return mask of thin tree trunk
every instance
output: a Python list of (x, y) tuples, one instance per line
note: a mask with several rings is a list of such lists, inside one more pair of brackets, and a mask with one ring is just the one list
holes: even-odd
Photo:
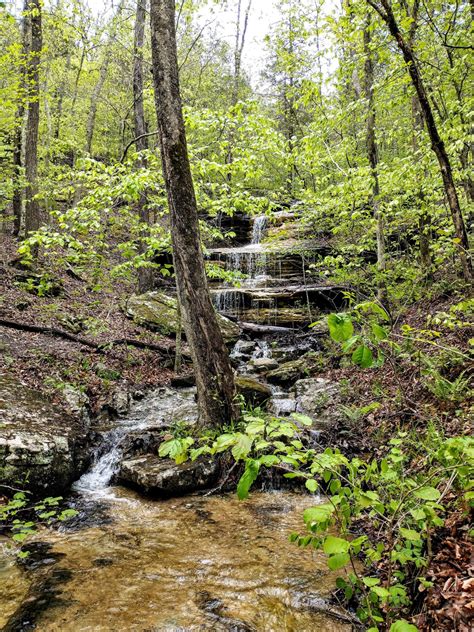
[(104, 57), (102, 63), (99, 73), (99, 77), (91, 96), (89, 114), (86, 129), (86, 149), (87, 153), (91, 154), (98, 104), (107, 75), (111, 57), (111, 44), (115, 37), (117, 23), (117, 19), (121, 12), (123, 7), (123, 0), (122, 0), (118, 6), (116, 14), (112, 20), (108, 40), (105, 45)]
[(469, 242), (455, 185), (450, 160), (443, 141), (440, 135), (414, 53), (410, 45), (401, 32), (393, 12), (390, 0), (380, 0), (381, 6), (374, 0), (366, 0), (368, 4), (374, 8), (386, 23), (399, 48), (402, 53), (419, 100), (420, 106), (430, 139), (432, 148), (437, 158), (454, 226), (459, 258), (462, 266), (464, 278), (469, 282), (472, 278), (472, 263), (469, 248)]
[[(236, 31), (234, 53), (234, 70), (233, 83), (231, 97), (231, 106), (235, 107), (239, 99), (239, 93), (241, 74), (241, 69), (242, 57), (245, 44), (249, 15), (251, 8), (252, 0), (248, 1), (247, 7), (245, 12), (243, 26), (241, 32), (241, 22), (242, 0), (238, 0), (236, 26)], [(231, 126), (228, 139), (228, 149), (226, 159), (226, 164), (232, 165), (233, 161), (234, 130)], [(228, 170), (227, 179), (230, 184), (232, 178), (231, 169)]]
[(184, 326), (193, 361), (197, 387), (199, 418), (202, 425), (217, 425), (235, 420), (238, 415), (233, 374), (227, 351), (210, 298), (201, 248), (197, 206), (188, 155), (179, 86), (175, 23), (175, 0), (151, 0), (151, 35), (155, 102), (160, 133), (163, 172), (167, 191), (171, 222), (171, 232), (178, 294), (184, 320)]
[(28, 42), (29, 36), (29, 23), (28, 0), (24, 0), (22, 26), (22, 41), (21, 62), (19, 70), (20, 75), (17, 102), (17, 107), (15, 115), (15, 126), (13, 138), (13, 189), (12, 204), (14, 221), (13, 228), (13, 235), (18, 237), (21, 227), (23, 199), (22, 169), (23, 131), (25, 115), (26, 83), (26, 68), (29, 46)]
[(56, 109), (55, 121), (53, 134), (55, 139), (59, 139), (60, 135), (60, 131), (63, 108), (64, 97), (66, 90), (68, 76), (71, 65), (71, 52), (69, 48), (68, 49), (63, 77), (59, 86), (58, 87), (56, 95), (57, 96)]
[[(147, 0), (138, 0), (134, 33), (134, 56), (133, 73), (134, 125), (135, 143), (138, 153), (148, 149), (148, 140), (144, 109), (143, 91), (144, 87), (143, 74), (143, 53)], [(140, 196), (138, 204), (138, 211), (141, 222), (144, 226), (142, 231), (139, 250), (142, 255), (147, 249), (144, 239), (149, 232), (145, 226), (149, 226), (150, 220), (147, 204), (147, 197), (144, 191)], [(138, 288), (141, 293), (151, 290), (153, 286), (153, 270), (142, 266), (138, 271)], [(147, 161), (144, 156), (140, 156), (137, 162), (137, 169), (147, 168)]]
[(30, 25), (30, 43), (27, 66), (28, 97), (25, 142), (25, 172), (26, 182), (25, 225), (25, 235), (37, 230), (40, 225), (40, 209), (38, 201), (35, 197), (38, 191), (37, 184), (38, 156), (38, 144), (40, 105), (39, 73), (42, 44), (41, 0), (28, 0), (28, 6)]
[(108, 68), (110, 61), (110, 46), (107, 42), (103, 61), (100, 69), (98, 81), (95, 85), (91, 96), (89, 113), (86, 130), (86, 148), (87, 153), (91, 154), (93, 137), (94, 133), (98, 104), (99, 99), (107, 76)]
[(377, 262), (378, 280), (377, 278), (378, 298), (381, 302), (386, 300), (386, 296), (384, 274), (386, 268), (384, 226), (383, 217), (380, 208), (380, 189), (378, 167), (378, 147), (376, 139), (376, 115), (374, 93), (374, 66), (371, 45), (371, 23), (370, 16), (367, 16), (367, 21), (363, 33), (365, 60), (364, 70), (365, 72), (364, 91), (368, 106), (367, 119), (367, 135), (366, 139), (367, 151), (372, 177), (372, 201), (373, 215), (376, 222)]
[[(420, 192), (418, 196), (422, 207), (419, 219), (419, 240), (420, 260), (421, 266), (424, 270), (428, 279), (432, 277), (431, 237), (431, 218), (429, 213), (425, 206), (425, 202), (423, 192), (420, 185)], [(415, 153), (419, 150), (417, 135), (417, 131), (423, 129), (423, 119), (417, 95), (413, 95), (412, 100), (413, 130), (413, 149)], [(425, 180), (428, 176), (425, 170)]]

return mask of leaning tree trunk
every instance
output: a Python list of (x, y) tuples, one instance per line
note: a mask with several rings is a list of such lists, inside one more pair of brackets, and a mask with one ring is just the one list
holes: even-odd
[(414, 87), (417, 94), (423, 116), (430, 139), (432, 148), (438, 160), (444, 187), (453, 222), (458, 249), (458, 255), (462, 266), (464, 279), (471, 281), (473, 272), (469, 248), (469, 242), (456, 189), (450, 160), (444, 143), (439, 132), (420, 71), (412, 47), (401, 32), (394, 14), (390, 0), (380, 0), (380, 6), (376, 0), (366, 0), (379, 14), (386, 24), (391, 34), (395, 39), (407, 66)]
[[(135, 141), (137, 152), (142, 152), (148, 148), (147, 128), (145, 118), (143, 92), (144, 87), (143, 74), (143, 53), (147, 0), (138, 0), (134, 34), (134, 56), (133, 71), (134, 127)], [(148, 236), (150, 221), (149, 212), (147, 206), (147, 197), (144, 191), (140, 196), (138, 204), (138, 212), (143, 228), (141, 232), (140, 253), (144, 254), (147, 249), (144, 239)], [(153, 270), (142, 266), (138, 271), (138, 286), (139, 292), (145, 292), (153, 288)], [(147, 168), (147, 161), (144, 156), (140, 156), (137, 162), (137, 169)]]
[(376, 138), (376, 115), (374, 95), (374, 66), (371, 47), (371, 35), (370, 31), (371, 25), (370, 17), (368, 17), (363, 34), (364, 43), (365, 63), (364, 67), (365, 75), (364, 87), (366, 100), (368, 105), (367, 120), (367, 135), (366, 139), (367, 151), (372, 177), (372, 200), (373, 216), (376, 222), (377, 260), (378, 281), (377, 279), (378, 299), (383, 302), (386, 298), (384, 274), (386, 268), (384, 226), (383, 217), (380, 208), (380, 191), (378, 161), (378, 148)]
[(227, 351), (210, 298), (201, 248), (197, 206), (188, 155), (179, 86), (175, 23), (175, 0), (151, 0), (151, 36), (155, 101), (160, 134), (163, 170), (169, 205), (175, 269), (179, 298), (183, 312), (186, 337), (191, 351), (196, 379), (200, 424), (205, 425), (218, 425), (236, 419), (238, 412), (235, 400), (235, 388), (232, 370)]
[(20, 76), (17, 103), (17, 107), (15, 115), (15, 127), (13, 135), (13, 190), (12, 203), (14, 223), (13, 226), (13, 235), (18, 236), (21, 228), (23, 195), (22, 174), (23, 129), (25, 113), (26, 85), (26, 67), (29, 45), (28, 41), (29, 37), (29, 25), (28, 0), (24, 0), (22, 26), (22, 42), (21, 61), (19, 71)]
[(30, 25), (30, 43), (26, 69), (26, 75), (28, 87), (26, 132), (25, 137), (25, 160), (26, 196), (25, 207), (25, 235), (37, 230), (40, 225), (40, 210), (38, 201), (35, 197), (37, 193), (38, 143), (40, 107), (39, 97), (40, 99), (39, 74), (42, 43), (41, 0), (28, 0), (28, 6)]

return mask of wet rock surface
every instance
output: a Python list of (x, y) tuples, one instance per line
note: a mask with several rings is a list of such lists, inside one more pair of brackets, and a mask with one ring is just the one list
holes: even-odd
[(4, 375), (0, 379), (0, 478), (3, 484), (17, 487), (27, 484), (28, 489), (35, 494), (40, 494), (64, 491), (80, 475), (87, 465), (86, 437), (89, 423), (81, 416), (75, 417), (58, 408), (39, 393), (30, 389), (15, 379)]
[(296, 396), (297, 406), (297, 411), (313, 418), (314, 422), (314, 427), (321, 430), (325, 430), (331, 425), (335, 425), (337, 421), (341, 418), (341, 397), (339, 385), (324, 378), (308, 378), (297, 381), (294, 388)]
[[(136, 322), (165, 334), (176, 334), (179, 326), (176, 299), (162, 292), (153, 291), (138, 295), (133, 295), (128, 299), (125, 310), (127, 315)], [(240, 330), (238, 325), (222, 315), (218, 314), (218, 321), (225, 340), (229, 342), (237, 340)]]
[(130, 485), (144, 492), (166, 497), (173, 496), (179, 496), (190, 492), (209, 487), (216, 481), (219, 469), (218, 462), (214, 460), (201, 458), (196, 460), (178, 465), (173, 461), (149, 454), (122, 461), (118, 476), (118, 481), (126, 485)]

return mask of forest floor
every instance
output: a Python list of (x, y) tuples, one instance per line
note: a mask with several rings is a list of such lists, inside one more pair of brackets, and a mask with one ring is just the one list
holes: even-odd
[[(8, 264), (16, 259), (14, 240), (4, 239), (0, 264), (0, 319), (26, 324), (54, 328), (104, 346), (99, 352), (80, 343), (45, 334), (22, 331), (0, 325), (0, 372), (6, 370), (26, 385), (42, 392), (57, 405), (62, 405), (61, 390), (66, 385), (71, 385), (88, 394), (92, 414), (97, 413), (108, 400), (111, 392), (121, 385), (133, 391), (169, 383), (172, 376), (173, 356), (173, 344), (171, 340), (137, 325), (125, 315), (123, 307), (125, 299), (134, 291), (133, 285), (123, 282), (114, 283), (111, 287), (91, 290), (85, 282), (66, 274), (55, 278), (60, 288), (56, 296), (39, 296), (26, 286), (22, 271)], [(107, 343), (124, 338), (132, 339), (171, 348), (168, 357), (151, 350), (134, 348), (126, 345), (107, 347)]]
[[(24, 384), (43, 392), (55, 406), (62, 406), (61, 389), (68, 384), (88, 394), (92, 414), (97, 413), (106, 405), (112, 391), (119, 387), (138, 390), (169, 383), (173, 376), (173, 344), (171, 340), (137, 325), (124, 314), (123, 302), (135, 289), (130, 283), (118, 282), (107, 288), (91, 290), (84, 281), (66, 273), (59, 280), (58, 295), (38, 297), (25, 281), (19, 269), (10, 264), (15, 258), (15, 242), (4, 238), (0, 266), (0, 319), (60, 329), (102, 345), (124, 337), (170, 347), (168, 355), (124, 345), (103, 348), (100, 352), (70, 340), (0, 326), (0, 373), (6, 370)], [(349, 419), (335, 427), (327, 437), (328, 442), (348, 453), (381, 456), (389, 440), (399, 429), (422, 430), (434, 420), (446, 436), (472, 434), (472, 403), (467, 400), (441, 401), (434, 396), (422, 378), (422, 367), (411, 362), (386, 362), (383, 367), (362, 372), (355, 366), (340, 367), (340, 351), (328, 345), (327, 353), (329, 367), (325, 373), (317, 375), (339, 383), (346, 394), (346, 401), (354, 410), (376, 401), (379, 406), (361, 419)], [(465, 623), (474, 616), (474, 548), (470, 538), (467, 514), (457, 511), (449, 515), (444, 528), (438, 532), (433, 543), (433, 555), (426, 575), (435, 585), (417, 600), (417, 625), (422, 631), (469, 630)], [(413, 305), (403, 313), (403, 322), (417, 331), (426, 330), (428, 314), (447, 311), (460, 297), (441, 295), (432, 300)], [(436, 327), (442, 331), (441, 347), (453, 348), (466, 355), (473, 331), (467, 328)], [(464, 362), (454, 362), (446, 356), (446, 376), (453, 380), (469, 368)], [(430, 355), (434, 349), (428, 343), (417, 346), (418, 352)]]

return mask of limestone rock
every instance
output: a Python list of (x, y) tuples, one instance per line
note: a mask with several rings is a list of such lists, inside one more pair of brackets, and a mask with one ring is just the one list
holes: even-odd
[(261, 372), (264, 373), (278, 368), (279, 364), (275, 359), (269, 358), (255, 358), (251, 363), (254, 368), (257, 372)]
[(119, 481), (137, 488), (145, 492), (167, 497), (180, 495), (208, 487), (215, 483), (217, 479), (219, 466), (217, 461), (203, 458), (177, 465), (173, 461), (151, 454), (124, 460), (120, 466)]
[[(175, 298), (169, 296), (163, 292), (153, 291), (138, 295), (132, 295), (128, 300), (126, 306), (126, 314), (136, 322), (165, 334), (175, 334), (178, 328), (177, 307), (177, 302)], [(217, 314), (218, 321), (225, 340), (228, 342), (236, 340), (239, 336), (240, 330), (239, 326), (235, 323), (221, 315)]]
[(236, 375), (235, 381), (238, 392), (243, 396), (245, 400), (253, 405), (261, 405), (271, 398), (272, 393), (268, 386), (248, 376)]
[(314, 420), (314, 428), (323, 430), (340, 419), (341, 415), (340, 409), (341, 401), (340, 390), (338, 384), (322, 378), (308, 378), (297, 381), (295, 385), (296, 400), (297, 402), (296, 410), (310, 417)]
[(267, 374), (268, 381), (272, 383), (285, 384), (294, 382), (307, 373), (307, 365), (304, 359), (300, 357), (300, 359), (287, 362), (281, 365)]
[(23, 487), (36, 495), (62, 492), (82, 473), (86, 465), (86, 436), (88, 428), (86, 420), (78, 416), (70, 416), (58, 409), (37, 391), (30, 389), (12, 377), (1, 376), (0, 381), (0, 479), (3, 484), (18, 488)]

